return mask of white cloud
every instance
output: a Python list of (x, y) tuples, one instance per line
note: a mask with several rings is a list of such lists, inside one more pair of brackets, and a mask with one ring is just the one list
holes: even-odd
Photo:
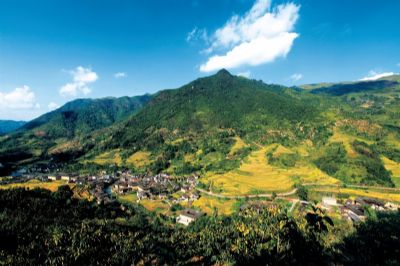
[(118, 72), (114, 74), (114, 77), (118, 79), (124, 78), (128, 75), (124, 72)]
[(371, 70), (366, 77), (359, 79), (359, 81), (371, 81), (379, 79), (385, 77), (395, 75), (397, 74), (393, 72), (381, 72), (381, 73)]
[(235, 15), (227, 21), (223, 27), (216, 30), (210, 40), (212, 44), (205, 52), (225, 51), (223, 55), (214, 55), (209, 57), (208, 61), (200, 66), (200, 71), (205, 72), (213, 71), (223, 68), (234, 68), (245, 65), (254, 66), (271, 62), (280, 57), (285, 57), (291, 49), (294, 41), (299, 35), (293, 31), (296, 22), (299, 16), (299, 6), (292, 3), (283, 4), (272, 9), (270, 0), (257, 0), (251, 9), (242, 17)]
[(36, 101), (35, 95), (33, 91), (31, 91), (29, 87), (25, 85), (19, 88), (15, 88), (13, 91), (6, 93), (0, 92), (0, 104), (1, 108), (21, 109), (25, 109), (40, 108), (40, 106)]
[(206, 42), (208, 41), (208, 37), (207, 30), (205, 29), (200, 29), (196, 27), (194, 29), (187, 34), (186, 41), (189, 42), (193, 42), (202, 41)]
[(94, 82), (98, 79), (98, 75), (89, 68), (85, 68), (81, 66), (78, 66), (75, 70), (69, 71), (73, 78), (73, 82), (68, 83), (61, 87), (60, 91), (60, 95), (65, 96), (76, 96), (81, 93), (85, 95), (89, 94), (92, 90), (87, 85)]
[(246, 71), (244, 72), (238, 73), (237, 76), (246, 77), (244, 78), (249, 78), (251, 74), (251, 72), (250, 71)]
[(291, 74), (290, 79), (293, 81), (298, 81), (302, 79), (303, 77), (303, 75), (299, 73), (296, 73), (292, 75)]
[(56, 109), (60, 107), (57, 103), (53, 102), (50, 102), (48, 105), (48, 109), (51, 110), (52, 110)]

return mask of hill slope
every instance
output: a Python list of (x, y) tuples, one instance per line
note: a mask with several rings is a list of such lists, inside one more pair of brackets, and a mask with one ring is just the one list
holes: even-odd
[(91, 132), (111, 125), (122, 120), (135, 113), (145, 105), (151, 99), (151, 95), (115, 98), (91, 99), (79, 99), (68, 103), (58, 109), (43, 115), (27, 123), (16, 132), (0, 138), (0, 162), (4, 165), (19, 163), (30, 163), (39, 160), (47, 160), (51, 158), (51, 150), (58, 152), (60, 147), (72, 154), (66, 156), (62, 156), (62, 160), (68, 160), (68, 158), (77, 156), (83, 153), (82, 142), (80, 139)]
[(4, 134), (9, 133), (21, 127), (27, 123), (24, 121), (3, 120), (0, 120), (0, 135)]
[(144, 95), (144, 96), (94, 99), (79, 99), (68, 103), (56, 110), (41, 116), (29, 122), (22, 127), (22, 130), (30, 130), (41, 131), (46, 135), (52, 138), (63, 137), (71, 138), (77, 135), (87, 133), (97, 129), (103, 128), (123, 119), (139, 110), (141, 108), (151, 99), (151, 95)]

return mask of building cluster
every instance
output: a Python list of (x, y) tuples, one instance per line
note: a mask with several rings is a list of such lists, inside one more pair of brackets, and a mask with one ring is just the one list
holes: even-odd
[[(173, 203), (177, 203), (181, 201), (189, 201), (199, 199), (199, 194), (194, 190), (198, 181), (198, 176), (196, 175), (190, 176), (186, 178), (177, 178), (163, 173), (155, 175), (138, 175), (127, 173), (123, 173), (117, 182), (114, 183), (112, 190), (114, 193), (122, 195), (131, 192), (135, 192), (139, 201), (143, 199), (171, 199)], [(172, 199), (171, 195), (179, 191), (183, 192), (182, 196), (178, 199)]]
[(336, 198), (330, 197), (322, 197), (322, 206), (328, 209), (335, 206), (338, 207), (343, 218), (353, 222), (358, 222), (366, 220), (367, 209), (370, 208), (377, 211), (397, 211), (400, 207), (399, 205), (391, 202), (385, 202), (377, 199), (365, 197), (359, 197), (354, 200), (349, 199), (341, 203), (337, 202)]

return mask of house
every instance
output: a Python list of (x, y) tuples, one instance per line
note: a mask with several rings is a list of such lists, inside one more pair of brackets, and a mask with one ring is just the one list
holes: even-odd
[(162, 200), (167, 198), (167, 195), (164, 193), (162, 193), (158, 195), (159, 199), (163, 199)]
[(141, 199), (149, 198), (150, 194), (149, 196), (148, 192), (138, 190), (137, 192), (137, 196), (138, 200), (143, 200)]
[(192, 222), (205, 215), (206, 214), (197, 210), (191, 209), (186, 209), (176, 218), (177, 223), (179, 223), (187, 226), (188, 225)]
[(189, 201), (189, 196), (185, 194), (184, 194), (180, 197), (181, 201)]
[(356, 197), (355, 203), (362, 206), (369, 206), (374, 209), (379, 210), (384, 210), (384, 205), (386, 204), (382, 201), (377, 199), (365, 197), (358, 197), (357, 199)]
[(329, 208), (333, 206), (337, 206), (337, 202), (336, 198), (332, 197), (323, 197), (322, 200), (322, 205), (327, 208)]
[(384, 207), (389, 210), (391, 210), (395, 211), (399, 209), (400, 207), (399, 205), (391, 202), (387, 202)]
[(198, 197), (200, 197), (198, 193), (194, 192), (193, 192), (190, 197), (191, 200), (196, 200), (200, 198)]
[(354, 222), (358, 222), (363, 221), (365, 220), (364, 209), (364, 207), (358, 204), (346, 204), (342, 209), (342, 215), (346, 218)]
[(62, 173), (64, 174), (59, 175), (61, 176), (61, 180), (68, 181), (70, 181), (70, 176), (66, 174)]
[(59, 180), (62, 178), (60, 176), (54, 175), (50, 175), (49, 174), (48, 179), (54, 181)]
[(185, 193), (189, 191), (190, 190), (189, 186), (182, 186), (181, 189), (181, 191)]

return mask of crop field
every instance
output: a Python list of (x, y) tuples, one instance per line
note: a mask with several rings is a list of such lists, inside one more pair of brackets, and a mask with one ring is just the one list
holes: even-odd
[(396, 187), (400, 187), (400, 163), (395, 162), (383, 156), (382, 159), (384, 163), (386, 169), (392, 172), (392, 179), (396, 186)]
[(150, 162), (150, 153), (145, 151), (139, 151), (129, 156), (126, 161), (127, 165), (132, 165), (136, 167), (142, 167), (148, 165)]
[(130, 204), (135, 203), (136, 203), (137, 199), (136, 193), (126, 193), (128, 194), (121, 195), (117, 195), (118, 200), (122, 202)]
[(344, 146), (349, 157), (353, 158), (357, 156), (357, 154), (352, 147), (351, 143), (355, 140), (357, 139), (357, 138), (350, 136), (341, 132), (340, 131), (337, 127), (334, 127), (333, 132), (333, 134), (329, 140), (329, 142), (333, 143), (334, 142), (339, 142), (343, 143)]
[(0, 189), (2, 189), (21, 188), (21, 187), (29, 189), (41, 188), (49, 190), (53, 192), (57, 190), (59, 186), (68, 184), (67, 182), (63, 180), (59, 180), (50, 182), (42, 182), (38, 180), (29, 180), (29, 181), (22, 183), (13, 183), (5, 185), (0, 185)]
[(154, 212), (165, 214), (169, 212), (169, 210), (170, 206), (163, 200), (155, 199), (157, 200), (151, 200), (145, 199), (140, 201), (140, 204), (144, 206), (147, 210), (152, 211), (156, 211)]
[(88, 160), (97, 164), (102, 165), (113, 164), (122, 165), (122, 159), (120, 155), (120, 151), (118, 149), (103, 153), (97, 156), (92, 160)]
[(235, 137), (235, 142), (230, 151), (228, 155), (232, 155), (236, 153), (239, 150), (243, 148), (249, 146), (239, 137)]
[(209, 196), (205, 195), (202, 195), (199, 199), (193, 202), (193, 206), (199, 208), (203, 211), (210, 215), (214, 213), (214, 210), (218, 210), (218, 214), (230, 215), (233, 211), (233, 207), (236, 201), (237, 200), (229, 199), (222, 199)]
[[(240, 168), (223, 174), (214, 174), (210, 173), (205, 176), (203, 180), (204, 184), (211, 184), (213, 190), (223, 195), (248, 195), (255, 191), (268, 193), (273, 192), (284, 192), (289, 190), (293, 187), (294, 182), (313, 183), (317, 182), (323, 184), (335, 184), (339, 181), (324, 173), (314, 166), (310, 164), (300, 164), (290, 168), (280, 168), (267, 163), (266, 153), (277, 145), (270, 145), (252, 153), (245, 159)], [(276, 150), (280, 153), (290, 152), (287, 148), (281, 147)]]

